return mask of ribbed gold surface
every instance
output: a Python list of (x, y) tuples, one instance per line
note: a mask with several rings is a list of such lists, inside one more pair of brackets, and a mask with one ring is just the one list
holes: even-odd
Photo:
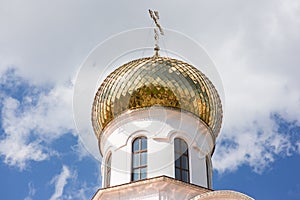
[(158, 105), (161, 106), (170, 107), (190, 112), (201, 118), (211, 129), (216, 137), (220, 130), (222, 118), (222, 108), (219, 96), (216, 90), (208, 78), (197, 69), (189, 64), (179, 60), (170, 58), (154, 56), (154, 57), (143, 58), (135, 60), (123, 65), (110, 74), (101, 85), (96, 94), (93, 105), (92, 112), (92, 120), (94, 131), (98, 137), (106, 126), (115, 118), (126, 111)]

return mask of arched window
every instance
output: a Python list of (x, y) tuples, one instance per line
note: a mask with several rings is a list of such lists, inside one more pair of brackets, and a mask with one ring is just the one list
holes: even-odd
[(147, 178), (147, 138), (145, 137), (139, 137), (135, 139), (132, 144), (132, 173), (131, 180), (133, 181), (145, 179)]
[(175, 164), (175, 179), (180, 180), (185, 182), (189, 182), (189, 159), (188, 148), (187, 144), (184, 140), (179, 138), (175, 138), (174, 142), (174, 146)]
[(106, 161), (106, 173), (105, 182), (105, 186), (108, 187), (110, 186), (111, 174), (111, 161), (112, 157), (111, 153), (109, 153), (107, 158)]

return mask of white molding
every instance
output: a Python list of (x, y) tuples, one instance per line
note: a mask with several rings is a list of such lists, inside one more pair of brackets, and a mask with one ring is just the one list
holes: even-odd
[[(175, 109), (167, 108), (157, 106), (159, 107), (153, 107), (134, 110), (126, 112), (121, 115), (117, 117), (112, 121), (107, 126), (104, 130), (99, 139), (99, 149), (102, 156), (104, 151), (103, 147), (104, 147), (108, 137), (114, 132), (119, 129), (119, 131), (126, 131), (126, 125), (132, 122), (140, 122), (142, 121), (148, 123), (155, 122), (161, 122), (174, 128), (168, 134), (168, 138), (170, 134), (174, 134), (171, 132), (178, 132), (182, 131), (181, 128), (189, 129), (190, 125), (191, 126), (195, 127), (194, 131), (199, 132), (203, 132), (199, 130), (205, 130), (206, 134), (210, 136), (209, 140), (211, 140), (211, 145), (210, 149), (212, 150), (215, 144), (215, 137), (211, 130), (200, 118), (193, 114), (188, 112), (182, 112)], [(141, 131), (150, 132), (145, 129), (150, 127), (137, 127), (142, 129), (131, 130), (134, 131), (143, 132)], [(166, 115), (164, 116), (160, 115), (164, 111)], [(147, 138), (160, 138), (158, 137), (152, 136)], [(171, 123), (176, 121), (178, 124)], [(149, 111), (152, 111), (150, 116)], [(150, 135), (155, 134), (154, 132)], [(190, 141), (190, 138), (187, 139)]]
[(172, 109), (168, 109), (161, 107), (154, 107), (154, 108), (135, 110), (134, 112), (126, 113), (116, 118), (108, 125), (99, 141), (100, 143), (100, 149), (106, 159), (108, 151), (112, 153), (112, 164), (111, 185), (130, 183), (132, 159), (132, 143), (135, 138), (142, 136), (147, 137), (148, 148), (147, 165), (148, 178), (165, 175), (171, 177), (175, 177), (174, 162), (174, 138), (182, 138), (188, 144), (189, 154), (190, 180), (193, 184), (207, 187), (207, 180), (206, 160), (204, 159), (206, 155), (210, 156), (215, 144), (214, 138), (210, 128), (198, 117), (192, 114)]

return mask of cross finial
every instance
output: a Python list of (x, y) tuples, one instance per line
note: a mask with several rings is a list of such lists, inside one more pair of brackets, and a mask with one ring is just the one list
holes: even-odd
[(158, 11), (153, 11), (149, 9), (149, 12), (150, 16), (153, 20), (156, 26), (156, 28), (154, 28), (154, 32), (155, 46), (154, 51), (155, 49), (155, 56), (158, 56), (158, 52), (160, 49), (158, 44), (159, 42), (159, 32), (160, 34), (160, 35), (164, 35), (164, 33), (162, 29), (162, 28), (158, 22), (159, 16), (159, 15)]

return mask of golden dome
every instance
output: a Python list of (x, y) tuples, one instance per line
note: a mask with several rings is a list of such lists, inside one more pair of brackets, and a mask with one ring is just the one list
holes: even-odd
[(191, 65), (179, 60), (171, 58), (156, 56), (138, 59), (128, 62), (115, 70), (104, 80), (97, 92), (93, 103), (92, 114), (92, 121), (95, 133), (98, 137), (106, 126), (115, 118), (126, 111), (148, 107), (156, 105), (178, 109), (192, 113), (200, 118), (211, 129), (216, 137), (220, 130), (222, 118), (222, 105), (217, 91), (209, 79), (200, 71)]

